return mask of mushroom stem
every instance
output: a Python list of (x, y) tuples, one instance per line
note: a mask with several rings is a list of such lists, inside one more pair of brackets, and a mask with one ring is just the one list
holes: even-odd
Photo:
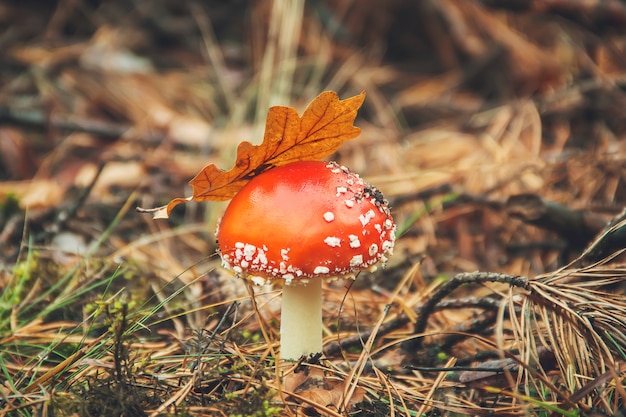
[(281, 358), (289, 360), (297, 360), (303, 355), (307, 355), (322, 352), (322, 311), (321, 300), (322, 296), (321, 279), (311, 279), (307, 284), (284, 285), (281, 318)]

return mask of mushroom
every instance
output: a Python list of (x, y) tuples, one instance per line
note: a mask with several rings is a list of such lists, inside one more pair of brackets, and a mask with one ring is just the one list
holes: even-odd
[(301, 161), (270, 169), (250, 180), (231, 201), (219, 222), (216, 233), (223, 266), (240, 278), (248, 278), (260, 286), (271, 280), (284, 281), (280, 332), (281, 336), (280, 349), (282, 359), (296, 360), (303, 355), (310, 355), (322, 351), (322, 279), (353, 278), (361, 270), (374, 270), (379, 262), (384, 263), (393, 250), (395, 238), (395, 226), (386, 201), (380, 192), (348, 169), (333, 162)]

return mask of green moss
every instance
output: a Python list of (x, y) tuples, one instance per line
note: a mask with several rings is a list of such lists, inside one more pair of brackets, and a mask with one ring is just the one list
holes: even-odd
[(17, 263), (14, 267), (11, 273), (8, 281), (0, 296), (0, 337), (10, 331), (10, 318), (16, 308), (18, 308), (23, 302), (28, 290), (31, 288), (37, 271), (41, 265), (38, 261), (39, 256), (37, 252), (29, 252), (26, 260)]
[(263, 342), (263, 334), (259, 331), (255, 332), (251, 332), (248, 330), (243, 330), (239, 335), (235, 335), (235, 340), (240, 344), (248, 344), (250, 343), (255, 344)]
[(351, 412), (349, 416), (363, 416), (382, 417), (386, 417), (390, 415), (390, 408), (388, 404), (382, 401), (375, 400), (373, 401), (363, 401), (359, 403), (355, 404), (354, 409), (358, 411)]
[(282, 408), (272, 404), (272, 399), (275, 395), (275, 392), (263, 386), (253, 391), (247, 392), (245, 396), (240, 396), (233, 394), (224, 396), (228, 401), (228, 405), (224, 411), (231, 417), (274, 417), (282, 414)]
[(9, 192), (4, 199), (0, 201), (0, 224), (4, 224), (6, 220), (16, 213), (20, 212), (21, 210), (19, 206), (19, 200), (15, 194)]

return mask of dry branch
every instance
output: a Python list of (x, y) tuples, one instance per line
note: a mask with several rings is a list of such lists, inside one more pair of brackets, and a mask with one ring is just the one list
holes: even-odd
[(527, 223), (556, 233), (567, 242), (568, 246), (574, 250), (583, 248), (605, 227), (606, 222), (603, 218), (588, 212), (580, 210), (574, 210), (564, 205), (549, 201), (533, 194), (522, 194), (509, 197), (505, 205), (506, 212), (513, 217), (518, 218)]
[[(133, 135), (134, 127), (131, 125), (126, 125), (75, 116), (60, 115), (54, 114), (49, 115), (42, 111), (34, 110), (16, 110), (6, 107), (0, 107), (0, 123), (15, 124), (40, 129), (52, 128), (72, 132), (82, 132), (91, 134), (114, 141), (124, 137), (128, 137)], [(148, 136), (140, 138), (148, 142), (159, 142), (163, 140), (165, 135), (156, 133)]]

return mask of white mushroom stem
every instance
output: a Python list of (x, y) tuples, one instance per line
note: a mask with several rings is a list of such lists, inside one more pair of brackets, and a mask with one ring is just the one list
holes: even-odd
[(306, 284), (283, 285), (283, 293), (280, 336), (281, 340), (281, 359), (297, 360), (303, 355), (318, 353), (322, 351), (322, 294), (321, 287), (322, 279), (312, 279)]

